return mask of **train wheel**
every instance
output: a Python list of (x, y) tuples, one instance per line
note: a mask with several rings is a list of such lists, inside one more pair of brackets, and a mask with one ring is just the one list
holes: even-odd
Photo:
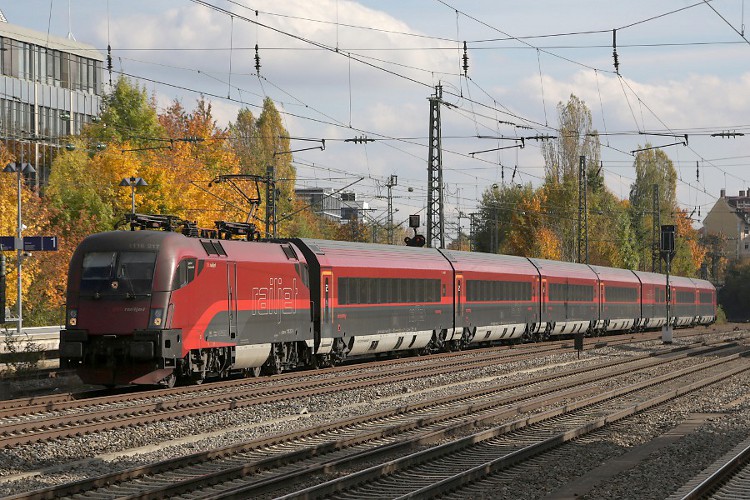
[(283, 372), (283, 368), (281, 360), (278, 356), (273, 355), (266, 363), (263, 368), (263, 372), (266, 374), (271, 375), (281, 374)]
[(313, 368), (324, 368), (331, 367), (335, 365), (334, 359), (329, 355), (317, 355), (313, 357)]
[(173, 371), (172, 373), (160, 381), (159, 384), (167, 388), (172, 388), (175, 386), (177, 379), (176, 375)]
[(279, 374), (283, 372), (283, 351), (281, 345), (274, 344), (268, 359), (266, 361), (262, 368), (263, 373), (269, 375), (274, 375)]

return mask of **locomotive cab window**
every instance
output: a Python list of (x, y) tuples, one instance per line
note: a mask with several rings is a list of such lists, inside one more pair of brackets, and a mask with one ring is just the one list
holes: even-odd
[(82, 278), (81, 289), (94, 289), (104, 282), (108, 282), (112, 277), (116, 259), (116, 252), (93, 252), (85, 254), (83, 261)]
[(196, 259), (191, 258), (189, 259), (183, 259), (179, 264), (175, 273), (173, 283), (172, 289), (176, 290), (185, 286), (194, 280), (196, 268)]
[(81, 291), (118, 293), (143, 294), (151, 291), (156, 259), (156, 252), (91, 252), (84, 255), (82, 268)]
[(156, 257), (156, 253), (150, 252), (121, 252), (118, 259), (117, 276), (118, 280), (126, 287), (125, 290), (135, 294), (147, 293), (151, 291)]

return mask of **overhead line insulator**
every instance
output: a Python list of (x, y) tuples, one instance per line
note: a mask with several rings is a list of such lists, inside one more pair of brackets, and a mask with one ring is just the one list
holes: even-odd
[(619, 63), (618, 56), (616, 48), (616, 29), (613, 29), (613, 58), (615, 71), (619, 76)]
[(464, 76), (466, 77), (468, 73), (468, 60), (469, 60), (467, 52), (467, 45), (465, 40), (463, 43), (463, 66)]

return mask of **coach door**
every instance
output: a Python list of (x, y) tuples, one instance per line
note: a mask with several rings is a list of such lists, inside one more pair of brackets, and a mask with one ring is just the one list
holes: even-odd
[(227, 262), (227, 304), (228, 326), (228, 334), (230, 339), (235, 339), (237, 335), (237, 267), (236, 262)]
[(334, 277), (332, 272), (330, 269), (326, 270), (321, 269), (321, 337), (334, 337), (333, 319), (334, 313), (333, 305), (334, 283)]
[(457, 274), (455, 278), (456, 308), (456, 317), (457, 323), (463, 325), (464, 321), (465, 292), (464, 291), (464, 280), (462, 275)]

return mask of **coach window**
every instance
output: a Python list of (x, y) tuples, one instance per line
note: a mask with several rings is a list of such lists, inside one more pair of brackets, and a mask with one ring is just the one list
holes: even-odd
[(382, 279), (378, 278), (370, 278), (370, 303), (375, 304), (380, 303), (381, 292), (380, 291), (380, 287)]
[(369, 287), (368, 280), (364, 278), (358, 278), (357, 281), (358, 288), (359, 290), (357, 303), (364, 304), (368, 303), (369, 299), (368, 297), (369, 293)]
[(348, 278), (338, 278), (338, 305), (346, 305), (348, 302)]
[(172, 289), (175, 290), (182, 288), (194, 280), (196, 267), (196, 259), (191, 258), (189, 259), (183, 259), (179, 264), (175, 273), (173, 283)]
[(381, 304), (386, 304), (389, 302), (388, 297), (390, 294), (391, 289), (391, 285), (389, 282), (388, 278), (378, 278), (378, 298), (379, 296), (378, 303)]

